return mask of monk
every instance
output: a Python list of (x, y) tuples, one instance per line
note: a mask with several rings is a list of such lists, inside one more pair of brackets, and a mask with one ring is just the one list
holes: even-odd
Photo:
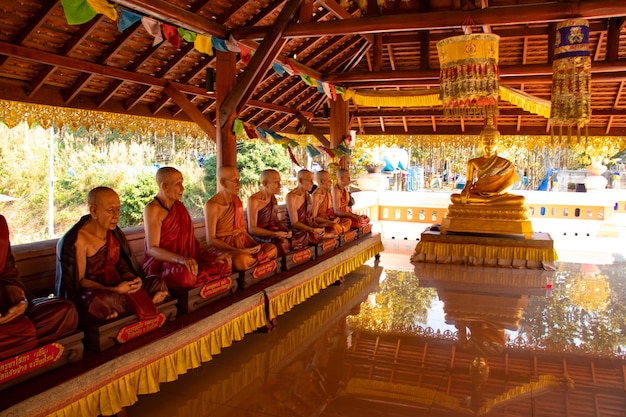
[(169, 287), (190, 288), (202, 286), (207, 283), (228, 276), (232, 273), (231, 258), (226, 254), (219, 253), (211, 248), (202, 247), (195, 235), (193, 222), (186, 207), (180, 200), (184, 192), (183, 177), (182, 173), (173, 167), (161, 167), (156, 174), (156, 179), (159, 189), (156, 196), (144, 209), (145, 250), (144, 252), (143, 267), (147, 273), (161, 275)]
[[(283, 221), (278, 219), (278, 204), (275, 195), (281, 192), (281, 179), (278, 171), (271, 169), (261, 171), (261, 187), (258, 192), (249, 197), (247, 204), (247, 221), (249, 234), (259, 243), (272, 243), (277, 247), (279, 256), (285, 256), (290, 252), (292, 244), (292, 234)], [(299, 246), (298, 241), (295, 246)]]
[(314, 245), (326, 238), (336, 237), (335, 233), (328, 233), (313, 220), (313, 206), (310, 192), (312, 188), (314, 176), (312, 172), (302, 168), (297, 175), (297, 186), (287, 194), (286, 199), (287, 213), (286, 218), (287, 226), (292, 229), (294, 237), (298, 238), (303, 235), (308, 236), (308, 244)]
[(133, 312), (142, 320), (154, 317), (158, 314), (155, 304), (163, 302), (169, 295), (167, 287), (161, 278), (153, 275), (146, 277), (135, 260), (125, 235), (118, 226), (121, 205), (118, 194), (109, 187), (96, 187), (88, 193), (87, 199), (89, 214), (82, 217), (57, 243), (57, 267), (56, 284), (57, 294), (66, 296), (75, 302), (88, 317), (95, 320), (110, 319), (127, 312)]
[(248, 232), (242, 203), (238, 196), (240, 189), (240, 176), (238, 170), (232, 166), (225, 165), (219, 168), (217, 174), (218, 192), (205, 203), (205, 218), (207, 238), (209, 245), (229, 253), (232, 258), (232, 263), (235, 270), (244, 271), (276, 258), (278, 254), (276, 246), (271, 243), (258, 243)]
[(331, 196), (332, 194), (333, 207), (336, 217), (351, 219), (351, 228), (358, 228), (362, 227), (370, 222), (369, 216), (361, 215), (352, 212), (352, 209), (350, 204), (351, 196), (348, 190), (351, 180), (350, 175), (348, 170), (340, 167), (337, 171), (337, 183), (332, 189)]
[(494, 127), (490, 120), (487, 126), (480, 134), (483, 156), (469, 160), (467, 165), (466, 184), (461, 193), (451, 195), (451, 202), (455, 204), (524, 205), (524, 196), (507, 193), (519, 179), (513, 164), (509, 161), (497, 155), (497, 145), (500, 135), (499, 131)]
[(72, 302), (62, 298), (49, 299), (47, 298), (28, 300), (25, 288), (19, 276), (11, 249), (9, 229), (5, 218), (0, 214), (0, 360), (14, 356), (29, 350), (37, 346), (52, 342), (75, 332), (78, 322), (78, 314)]
[(351, 220), (347, 218), (341, 218), (335, 215), (332, 203), (332, 197), (330, 191), (332, 188), (332, 181), (329, 171), (321, 170), (315, 173), (315, 177), (318, 187), (311, 193), (313, 204), (313, 217), (316, 223), (324, 227), (326, 232), (334, 233), (338, 235), (349, 231), (351, 227)]

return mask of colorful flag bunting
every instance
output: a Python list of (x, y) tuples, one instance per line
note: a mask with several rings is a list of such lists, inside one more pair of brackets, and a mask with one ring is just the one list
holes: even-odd
[(162, 26), (163, 35), (168, 42), (177, 49), (180, 48), (180, 36), (176, 27), (168, 24), (163, 23)]
[(233, 124), (233, 133), (238, 137), (239, 137), (243, 136), (244, 132), (244, 128), (243, 123), (241, 119), (235, 118)]
[(274, 62), (272, 66), (274, 70), (278, 75), (282, 77), (285, 73), (285, 69), (280, 63)]
[(140, 21), (142, 17), (142, 15), (133, 12), (122, 8), (118, 11), (120, 11), (120, 17), (118, 21), (118, 29), (121, 33), (131, 26)]
[(296, 160), (295, 155), (294, 155), (292, 150), (291, 147), (287, 146), (288, 153), (291, 160), (294, 164), (301, 167), (301, 164)]
[(310, 145), (306, 145), (306, 150), (309, 156), (310, 157), (312, 158), (320, 155), (321, 154), (319, 150), (316, 149), (316, 148), (309, 144)]
[(231, 33), (228, 40), (226, 40), (226, 46), (229, 51), (238, 53), (239, 51), (240, 53), (240, 48), (237, 41), (235, 39)]
[(97, 14), (93, 7), (85, 0), (61, 0), (63, 8), (68, 24), (73, 25), (79, 25), (87, 22), (94, 18)]
[(97, 12), (95, 13), (101, 14), (105, 16), (114, 21), (117, 21), (118, 17), (118, 13), (117, 8), (106, 0), (87, 0), (88, 4)]
[(204, 53), (210, 55), (208, 56), (213, 56), (212, 36), (208, 36), (200, 34), (197, 34), (196, 40), (194, 42), (194, 48), (200, 52), (200, 53)]
[(152, 18), (144, 16), (141, 20), (142, 24), (145, 29), (150, 35), (154, 37), (153, 46), (157, 45), (163, 41), (163, 37), (161, 29), (161, 25), (160, 22)]
[(192, 31), (181, 28), (178, 28), (177, 30), (180, 37), (189, 43), (195, 42), (195, 41), (197, 37), (197, 33)]
[(250, 61), (252, 57), (252, 55), (250, 49), (249, 49), (243, 45), (239, 45), (240, 47), (240, 58), (243, 64), (247, 65)]
[(258, 138), (258, 136), (256, 132), (256, 130), (253, 125), (244, 122), (243, 126), (246, 133), (249, 139), (254, 139)]
[(215, 49), (221, 51), (225, 52), (229, 52), (229, 51), (226, 45), (226, 41), (222, 39), (212, 36), (212, 42)]

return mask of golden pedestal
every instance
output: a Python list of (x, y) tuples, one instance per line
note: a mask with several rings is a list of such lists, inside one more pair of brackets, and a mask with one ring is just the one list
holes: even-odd
[(530, 239), (533, 234), (531, 221), (527, 217), (525, 205), (492, 205), (470, 204), (450, 204), (447, 213), (440, 227), (441, 234), (455, 233), (470, 234), (501, 235), (518, 235), (522, 236), (526, 239)]

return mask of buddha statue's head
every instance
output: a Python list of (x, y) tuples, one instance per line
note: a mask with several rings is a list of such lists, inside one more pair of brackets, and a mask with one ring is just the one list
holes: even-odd
[(500, 132), (489, 122), (486, 127), (481, 131), (480, 135), (481, 143), (483, 150), (485, 156), (494, 156), (497, 152), (497, 148), (498, 142), (500, 138)]

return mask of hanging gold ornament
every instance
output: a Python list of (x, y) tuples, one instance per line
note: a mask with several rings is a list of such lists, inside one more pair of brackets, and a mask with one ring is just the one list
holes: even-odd
[(449, 117), (457, 117), (473, 115), (480, 116), (485, 116), (489, 110), (490, 114), (497, 114), (497, 109), (499, 94), (499, 72), (498, 68), (499, 46), (499, 36), (494, 34), (469, 34), (456, 36), (439, 41), (437, 47), (440, 64), (440, 93), (445, 115)]

